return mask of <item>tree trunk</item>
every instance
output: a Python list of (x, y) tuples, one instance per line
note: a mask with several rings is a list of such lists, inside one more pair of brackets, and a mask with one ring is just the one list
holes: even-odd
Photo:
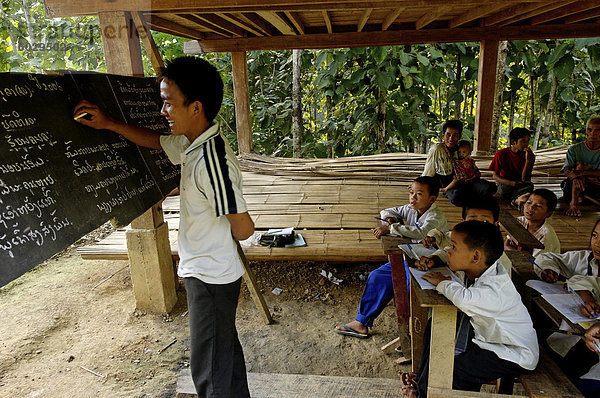
[(511, 90), (510, 103), (509, 126), (508, 130), (510, 133), (514, 127), (515, 106), (516, 102), (516, 96), (517, 98), (516, 92), (512, 91)]
[[(470, 100), (469, 112), (469, 116), (473, 117), (474, 105), (476, 93), (476, 89), (475, 87), (472, 91), (472, 94)], [(475, 86), (475, 83), (474, 84)]]
[(27, 26), (30, 39), (29, 41), (32, 46), (36, 43), (35, 38), (35, 36), (31, 20), (30, 7), (28, 3), (27, 5), (27, 0), (22, 0), (23, 11), (24, 11)]
[[(459, 84), (461, 80), (462, 74), (462, 66), (461, 61), (460, 54), (457, 54), (456, 71), (456, 83)], [(461, 102), (456, 100), (455, 101), (454, 118), (458, 120), (461, 119)], [(461, 90), (457, 88), (456, 94), (460, 94)]]
[(548, 145), (550, 133), (550, 123), (553, 116), (553, 112), (556, 100), (556, 95), (558, 84), (557, 78), (553, 75), (552, 77), (551, 86), (547, 108), (545, 115), (541, 146), (542, 148), (546, 148)]
[(302, 92), (300, 84), (301, 69), (300, 64), (301, 54), (302, 50), (295, 49), (292, 51), (293, 65), (293, 76), (292, 83), (293, 81), (292, 94), (292, 119), (293, 141), (293, 157), (298, 158), (302, 157), (303, 126), (302, 109)]
[(530, 75), (530, 105), (531, 107), (529, 128), (531, 129), (534, 128), (535, 118), (535, 82), (533, 76), (534, 75)]
[(387, 92), (379, 88), (378, 90), (377, 113), (377, 148), (382, 154), (385, 150), (386, 136), (385, 126), (386, 116), (386, 106)]
[(495, 88), (495, 93), (493, 106), (491, 140), (491, 148), (494, 153), (497, 150), (501, 121), (504, 87), (505, 68), (508, 51), (508, 45), (507, 41), (500, 41), (498, 51), (497, 70)]
[(535, 137), (533, 143), (533, 150), (537, 150), (538, 148), (538, 144), (542, 127), (542, 122), (544, 118), (544, 115), (543, 115), (539, 118), (535, 132)]
[[(327, 157), (329, 158), (333, 158), (333, 133), (329, 127), (328, 126), (327, 133)], [(326, 96), (326, 116), (328, 119), (331, 115), (332, 107), (332, 99), (330, 96)]]
[[(11, 45), (13, 49), (13, 50), (16, 54), (18, 44), (14, 36), (12, 29), (12, 23), (8, 23), (7, 25), (8, 29), (8, 33), (11, 41)], [(8, 16), (5, 11), (4, 8), (4, 4), (0, 2), (0, 16), (1, 16), (3, 20), (7, 21), (8, 20)]]

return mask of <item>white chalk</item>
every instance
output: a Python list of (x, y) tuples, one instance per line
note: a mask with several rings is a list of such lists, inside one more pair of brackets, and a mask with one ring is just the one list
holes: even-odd
[(83, 113), (82, 113), (74, 117), (74, 120), (80, 120), (78, 119), (83, 118), (87, 116), (90, 116), (90, 114), (86, 112), (85, 112)]

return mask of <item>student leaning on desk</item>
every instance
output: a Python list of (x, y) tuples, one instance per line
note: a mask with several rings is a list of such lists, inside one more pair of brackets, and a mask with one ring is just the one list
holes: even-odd
[[(448, 266), (454, 271), (464, 271), (468, 279), (467, 287), (439, 273), (432, 272), (425, 275), (425, 279), (436, 286), (436, 290), (445, 296), (461, 311), (470, 318), (469, 322), (462, 322), (468, 330), (459, 327), (456, 348), (460, 353), (454, 356), (453, 389), (473, 391), (479, 391), (483, 383), (503, 377), (513, 378), (536, 367), (539, 356), (537, 337), (530, 316), (505, 269), (497, 261), (503, 251), (503, 242), (501, 234), (497, 227), (489, 223), (478, 221), (467, 221), (454, 226), (451, 237), (451, 246), (448, 252)], [(423, 340), (424, 344), (418, 374), (403, 374), (403, 380), (406, 385), (402, 392), (409, 397), (426, 397), (429, 371), (429, 345), (432, 322), (428, 322)], [(463, 340), (460, 336), (468, 337)]]

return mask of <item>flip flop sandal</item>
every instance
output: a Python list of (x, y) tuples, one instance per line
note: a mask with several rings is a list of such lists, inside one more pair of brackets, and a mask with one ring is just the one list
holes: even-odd
[(402, 372), (400, 376), (401, 379), (404, 385), (410, 387), (416, 388), (417, 387), (416, 378), (416, 374), (413, 372)]
[(362, 338), (362, 339), (370, 337), (370, 334), (366, 333), (360, 333), (345, 325), (340, 326), (346, 330), (334, 329), (336, 333), (351, 337)]

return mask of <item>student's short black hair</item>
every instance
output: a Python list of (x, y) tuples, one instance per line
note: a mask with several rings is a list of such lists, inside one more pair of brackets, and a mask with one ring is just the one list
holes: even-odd
[(456, 129), (462, 134), (463, 128), (463, 123), (459, 120), (448, 120), (443, 124), (442, 129), (442, 133), (443, 135), (448, 127)]
[(509, 144), (513, 144), (512, 143), (517, 141), (521, 138), (527, 136), (532, 136), (532, 131), (522, 127), (517, 127), (510, 131), (509, 136)]
[(415, 179), (414, 182), (416, 182), (427, 185), (428, 187), (428, 191), (430, 196), (438, 196), (440, 187), (437, 179), (433, 177), (429, 176), (420, 176)]
[(556, 209), (557, 203), (557, 197), (555, 193), (549, 190), (544, 188), (539, 188), (541, 189), (536, 189), (532, 191), (531, 195), (536, 195), (540, 196), (546, 200), (547, 204), (548, 212), (552, 212)]
[(499, 211), (500, 211), (498, 203), (496, 199), (492, 197), (488, 197), (490, 198), (486, 198), (479, 200), (473, 200), (465, 204), (462, 209), (462, 219), (465, 221), (467, 213), (470, 209), (477, 209), (488, 210), (492, 212), (494, 222), (497, 222), (499, 218)]
[(464, 146), (469, 146), (467, 147), (472, 148), (472, 145), (470, 141), (468, 140), (460, 140), (458, 143), (457, 147), (460, 148)]
[(223, 96), (223, 84), (221, 76), (215, 67), (207, 61), (201, 58), (193, 56), (178, 57), (166, 62), (166, 66), (161, 68), (160, 77), (174, 82), (185, 97), (185, 106), (195, 101), (201, 101), (205, 115), (209, 123), (212, 123), (221, 107)]
[(465, 235), (464, 240), (466, 246), (471, 250), (480, 249), (486, 255), (486, 265), (489, 267), (500, 258), (504, 250), (504, 244), (501, 232), (495, 225), (485, 222), (472, 220), (470, 221), (465, 221), (458, 224), (453, 228), (453, 232), (461, 233)]

